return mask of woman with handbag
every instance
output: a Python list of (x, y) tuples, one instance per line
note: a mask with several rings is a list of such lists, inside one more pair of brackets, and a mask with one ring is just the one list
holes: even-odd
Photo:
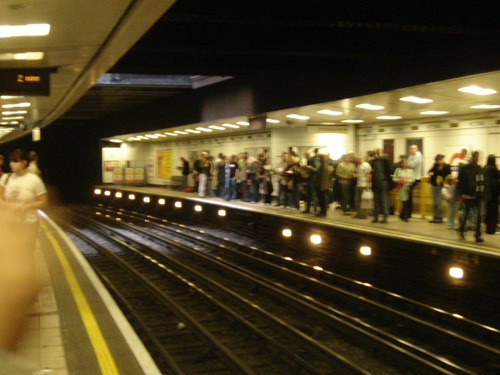
[(405, 222), (408, 222), (411, 214), (411, 201), (409, 196), (410, 192), (410, 188), (415, 179), (413, 170), (409, 168), (407, 158), (401, 160), (401, 164), (400, 168), (396, 169), (393, 177), (393, 181), (396, 182), (396, 187), (398, 191), (397, 199), (401, 201), (402, 206), (399, 217)]

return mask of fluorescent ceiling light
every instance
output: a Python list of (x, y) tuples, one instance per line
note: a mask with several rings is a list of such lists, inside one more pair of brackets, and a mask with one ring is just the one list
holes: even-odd
[(399, 116), (395, 116), (386, 115), (382, 116), (375, 117), (378, 119), (382, 119), (391, 120), (400, 119), (403, 117)]
[(429, 115), (436, 115), (449, 113), (446, 111), (423, 111), (425, 112), (420, 112), (420, 114)]
[(232, 128), (239, 128), (239, 127), (238, 125), (228, 124), (230, 123), (226, 123), (222, 125), (225, 127)]
[(24, 116), (16, 116), (12, 117), (3, 117), (2, 120), (19, 120), (24, 119)]
[(45, 57), (43, 52), (26, 52), (24, 53), (1, 53), (0, 56), (0, 61), (25, 60), (41, 60)]
[(248, 126), (250, 125), (249, 122), (242, 121), (238, 121), (237, 123), (236, 121), (236, 124), (244, 126)]
[(291, 118), (302, 120), (306, 120), (310, 118), (311, 117), (295, 114), (289, 114), (291, 115), (287, 115), (286, 117)]
[(122, 143), (123, 141), (119, 139), (111, 139), (108, 141), (115, 143)]
[(6, 111), (2, 112), (2, 115), (9, 115), (22, 114), (26, 114), (29, 112), (25, 111)]
[(139, 138), (135, 137), (131, 137), (126, 140), (130, 141), (134, 141), (141, 140)]
[(185, 129), (186, 132), (200, 134), (198, 133), (202, 133), (200, 131), (196, 130), (189, 129)]
[(148, 138), (144, 136), (139, 136), (136, 138), (147, 140)]
[(368, 104), (369, 103), (366, 103), (362, 104), (356, 105), (357, 108), (360, 108), (372, 110), (380, 110), (385, 108), (383, 106)]
[(266, 119), (266, 122), (273, 123), (277, 123), (281, 122), (279, 120), (271, 119)]
[(163, 133), (170, 136), (177, 136), (179, 135), (174, 133), (168, 132)]
[(463, 92), (469, 93), (477, 95), (489, 95), (494, 94), (498, 91), (496, 91), (492, 89), (487, 89), (476, 86), (467, 86), (469, 87), (465, 87), (458, 89), (458, 91)]
[(329, 115), (342, 115), (343, 113), (344, 112), (330, 110), (326, 109), (325, 110), (321, 110), (317, 111), (317, 113)]
[(360, 123), (364, 121), (362, 120), (343, 120), (340, 122), (347, 123)]
[(189, 134), (183, 131), (177, 131), (179, 130), (173, 132), (175, 133), (184, 135)]
[(23, 96), (14, 96), (2, 95), (1, 97), (0, 95), (0, 99), (12, 99), (23, 98)]
[(166, 137), (166, 136), (162, 134), (157, 133), (153, 135), (156, 135), (154, 136), (161, 137)]
[(406, 97), (400, 98), (401, 101), (405, 101), (410, 102), (421, 104), (433, 102), (433, 100), (414, 96), (410, 96)]
[(226, 128), (214, 125), (210, 125), (209, 128), (219, 130), (226, 130)]
[(29, 24), (27, 25), (22, 25), (14, 26), (6, 25), (0, 26), (0, 38), (10, 37), (31, 36), (41, 36), (48, 35), (50, 31), (50, 24)]
[(480, 109), (489, 109), (500, 108), (500, 105), (493, 105), (481, 104), (483, 105), (478, 105), (472, 106), (469, 108)]
[(201, 127), (197, 127), (196, 130), (199, 130), (205, 132), (211, 132), (214, 130), (210, 129)]
[(8, 104), (2, 105), (2, 108), (12, 108), (23, 107), (27, 107), (31, 106), (31, 103), (25, 102), (24, 103), (10, 104)]
[(158, 136), (150, 134), (146, 134), (145, 137), (152, 139), (154, 139), (158, 138)]

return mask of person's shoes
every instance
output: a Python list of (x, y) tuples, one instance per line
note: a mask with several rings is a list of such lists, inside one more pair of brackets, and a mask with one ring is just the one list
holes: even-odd
[(382, 219), (381, 223), (387, 223), (387, 219), (385, 218), (383, 219)]
[(458, 235), (461, 240), (465, 240), (464, 233), (464, 231), (460, 229), (457, 230)]
[(351, 216), (353, 217), (351, 218), (359, 218), (361, 217), (357, 214), (355, 214)]
[(319, 212), (315, 214), (315, 217), (326, 217), (326, 212)]
[(431, 220), (430, 219), (429, 223), (442, 223), (442, 220), (438, 220), (435, 219)]
[(371, 222), (372, 223), (378, 223), (378, 218), (374, 218)]
[(447, 228), (448, 230), (452, 230), (455, 228), (452, 226), (448, 226)]
[(475, 241), (479, 243), (484, 242), (484, 239), (479, 236), (476, 236), (476, 240)]
[(402, 219), (404, 222), (408, 222), (408, 220), (409, 219), (406, 218)]
[(303, 210), (305, 211), (301, 211), (301, 213), (306, 214), (306, 213), (310, 213), (310, 210)]

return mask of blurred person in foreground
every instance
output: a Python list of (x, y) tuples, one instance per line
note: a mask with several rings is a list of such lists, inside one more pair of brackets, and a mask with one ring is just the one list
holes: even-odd
[(22, 370), (18, 367), (5, 369), (9, 364), (8, 358), (15, 349), (24, 331), (27, 319), (41, 287), (41, 282), (36, 271), (34, 256), (38, 231), (38, 219), (37, 210), (47, 205), (47, 193), (44, 183), (37, 175), (27, 172), (28, 156), (23, 150), (15, 150), (9, 157), (11, 173), (5, 173), (0, 180), (0, 324), (0, 374), (25, 374), (34, 373)]

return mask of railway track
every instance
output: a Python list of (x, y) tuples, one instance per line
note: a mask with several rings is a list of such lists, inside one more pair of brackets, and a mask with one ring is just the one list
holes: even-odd
[(76, 208), (78, 220), (71, 230), (75, 242), (124, 306), (166, 368), (172, 373), (195, 374), (209, 368), (211, 373), (287, 374), (292, 373), (333, 374), (490, 374), (497, 372), (500, 355), (498, 350), (499, 334), (492, 329), (367, 285), (295, 262), (261, 250), (149, 216), (102, 207), (89, 209)]

